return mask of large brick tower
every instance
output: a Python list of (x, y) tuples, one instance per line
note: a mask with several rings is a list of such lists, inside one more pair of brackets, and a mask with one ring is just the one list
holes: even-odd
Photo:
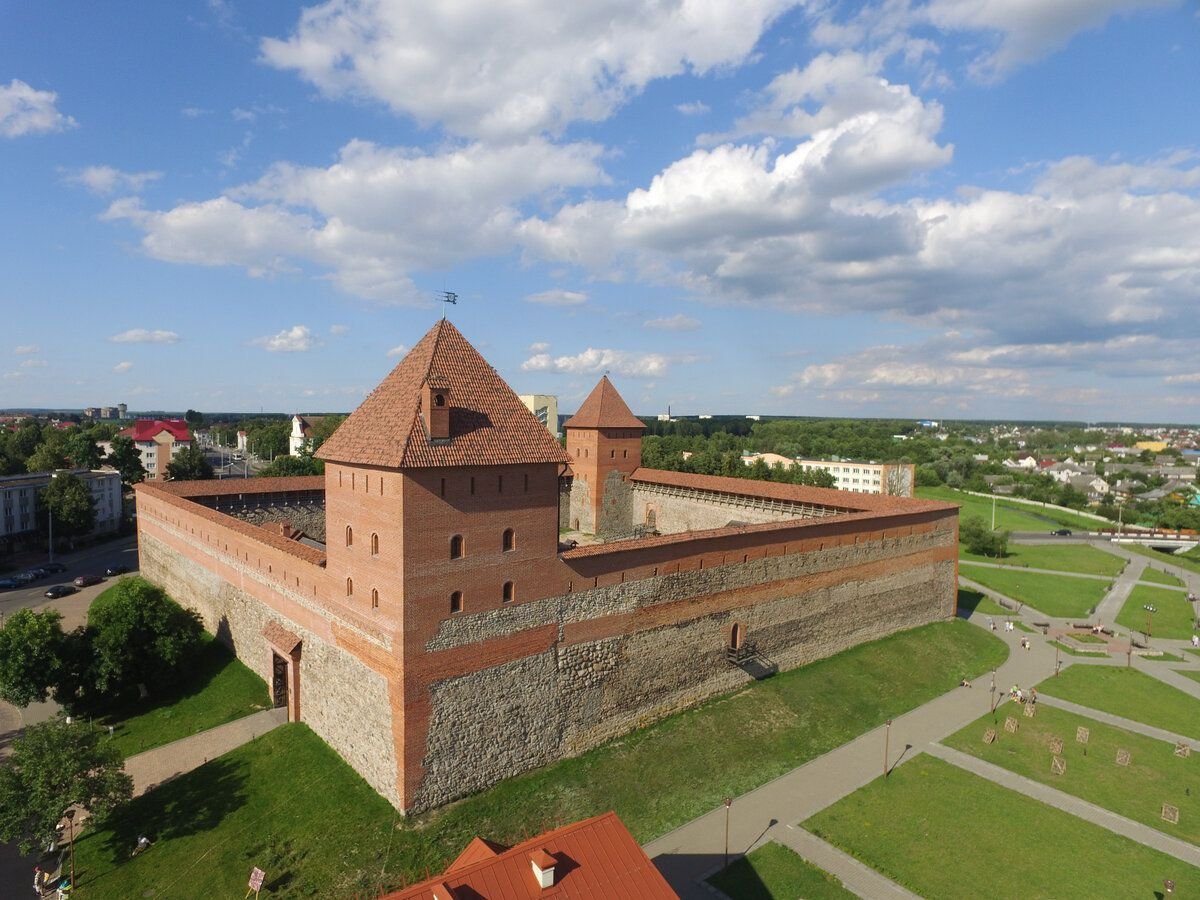
[(636, 418), (605, 374), (577, 412), (564, 426), (567, 437), (567, 450), (574, 479), (571, 497), (570, 526), (587, 533), (606, 534), (628, 528), (629, 516), (616, 508), (626, 493), (620, 487), (641, 464), (641, 438), (646, 425)]

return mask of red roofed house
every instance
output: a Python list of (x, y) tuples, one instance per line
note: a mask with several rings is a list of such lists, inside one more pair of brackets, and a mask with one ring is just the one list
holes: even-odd
[[(955, 612), (958, 508), (943, 502), (655, 470), (641, 466), (641, 424), (605, 377), (566, 425), (565, 450), (452, 323), (439, 321), (316, 452), (326, 465), (323, 477), (140, 484), (137, 490), (140, 572), (189, 607), (271, 686), (275, 703), (306, 723), (398, 809), (414, 812), (442, 805), (523, 771), (567, 757), (779, 668), (789, 668)], [(565, 526), (610, 538), (576, 547), (558, 542)]]
[(677, 896), (614, 812), (608, 813), (551, 831), (510, 848), (475, 837), (443, 874), (385, 896), (382, 900), (540, 900), (544, 898), (569, 898), (573, 900), (679, 900)]
[(166, 468), (176, 453), (189, 445), (192, 439), (186, 421), (178, 419), (158, 420), (139, 420), (134, 425), (119, 432), (119, 435), (131, 438), (140, 453), (147, 480), (163, 480), (166, 476)]

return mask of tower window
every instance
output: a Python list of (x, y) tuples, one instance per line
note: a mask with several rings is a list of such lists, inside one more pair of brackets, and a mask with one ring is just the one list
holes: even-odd
[(502, 552), (508, 552), (515, 549), (515, 532), (512, 528), (504, 530), (502, 537)]
[(524, 476), (524, 491), (528, 493), (529, 485), (529, 477), (527, 473)]
[(379, 593), (377, 589), (372, 589), (371, 598), (371, 608), (379, 608)]
[(348, 548), (353, 545), (353, 532), (351, 526), (347, 525), (345, 531), (345, 544)]
[(462, 535), (453, 535), (450, 540), (450, 559), (458, 559), (462, 557), (464, 553), (464, 544)]
[(628, 458), (628, 450), (623, 450), (623, 458)]
[(371, 552), (372, 556), (377, 556), (379, 553), (379, 537), (377, 533), (373, 533), (371, 537)]
[(444, 395), (440, 394), (435, 394), (434, 398), (434, 402), (435, 406), (439, 407), (443, 407), (445, 404), (445, 399)]
[(444, 498), (446, 495), (446, 479), (441, 477), (440, 482), (440, 496)]
[(353, 597), (353, 582), (351, 578), (346, 578), (346, 597)]
[(611, 449), (610, 452), (610, 458), (615, 458), (615, 449)]
[(502, 595), (502, 602), (512, 602), (514, 598), (514, 585), (512, 581), (508, 581), (503, 584)]
[(463, 599), (462, 592), (458, 591), (453, 591), (450, 596), (450, 611), (452, 614), (461, 612), (463, 608)]
[(471, 475), (470, 479), (470, 483), (469, 487), (471, 496), (475, 494), (475, 477)]
[(498, 479), (497, 483), (498, 487), (498, 493), (503, 493), (503, 476), (498, 474)]

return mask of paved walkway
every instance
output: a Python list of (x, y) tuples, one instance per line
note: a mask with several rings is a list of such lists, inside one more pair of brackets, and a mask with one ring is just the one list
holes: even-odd
[(1096, 621), (1111, 623), (1115, 621), (1124, 604), (1146, 568), (1146, 559), (1139, 557), (1135, 557), (1129, 561), (1126, 567), (1097, 608), (1095, 616)]
[(258, 712), (234, 721), (127, 758), (125, 768), (134, 781), (134, 795), (138, 796), (166, 781), (197, 768), (210, 760), (230, 751), (287, 722), (286, 707)]
[(1055, 697), (1045, 691), (1054, 689), (1052, 686), (1040, 692), (1037, 706), (1047, 706), (1057, 708), (1107, 724), (1128, 731), (1166, 742), (1175, 743), (1183, 742), (1200, 751), (1197, 739), (1171, 732)]

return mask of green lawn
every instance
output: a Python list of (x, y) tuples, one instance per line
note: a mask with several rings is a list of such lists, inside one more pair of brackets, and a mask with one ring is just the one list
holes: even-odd
[(1166, 877), (1189, 887), (1200, 881), (1200, 869), (923, 754), (805, 821), (804, 827), (920, 895), (929, 898), (1111, 898), (1117, 885), (1121, 897), (1153, 897)]
[(1023, 545), (1010, 543), (1007, 556), (1000, 559), (970, 553), (960, 547), (960, 559), (964, 561), (984, 562), (1010, 566), (1046, 569), (1064, 572), (1099, 575), (1113, 577), (1120, 573), (1126, 563), (1125, 559), (1092, 546), (1083, 544), (1035, 544)]
[(234, 657), (224, 645), (207, 635), (200, 658), (187, 680), (161, 696), (153, 695), (145, 701), (126, 703), (97, 716), (96, 722), (115, 726), (113, 741), (125, 756), (133, 755), (270, 707), (267, 689), (262, 679)]
[[(1051, 531), (1061, 527), (1082, 531), (1092, 530), (1105, 524), (1097, 520), (1090, 520), (1074, 514), (1027, 504), (1013, 503), (999, 497), (995, 502), (996, 516), (996, 528), (1017, 531)], [(978, 517), (990, 526), (993, 506), (991, 498), (978, 497), (945, 487), (917, 487), (916, 494), (917, 498), (940, 500), (960, 504), (962, 508), (960, 514), (961, 518)]]
[(987, 615), (1002, 616), (1008, 615), (1011, 611), (1005, 609), (989, 597), (976, 590), (959, 587), (957, 594), (957, 608), (960, 615), (968, 616), (976, 612)]
[(1196, 681), (1200, 681), (1200, 670), (1176, 670), (1178, 674), (1182, 675)]
[[(1035, 718), (1025, 718), (1005, 704), (998, 711), (1001, 724), (1005, 715), (1017, 715), (1020, 726), (1014, 735), (997, 728), (999, 738), (993, 745), (984, 744), (981, 738), (986, 728), (994, 726), (992, 715), (985, 716), (941, 742), (945, 745), (1000, 766), (1032, 780), (1039, 781), (1148, 826), (1194, 843), (1200, 843), (1200, 816), (1185, 814), (1175, 826), (1161, 819), (1161, 804), (1168, 803), (1192, 811), (1195, 796), (1200, 797), (1200, 755), (1184, 759), (1174, 756), (1174, 745), (1040, 704)], [(1054, 737), (1063, 739), (1063, 757), (1067, 762), (1066, 772), (1059, 777), (1051, 773), (1049, 744)], [(1118, 748), (1130, 751), (1132, 758), (1128, 767), (1114, 764)], [(1079, 725), (1091, 730), (1086, 749), (1074, 739)]]
[(1143, 571), (1139, 579), (1141, 581), (1177, 587), (1184, 587), (1183, 583), (1180, 579), (1169, 573), (1147, 566)]
[(1153, 637), (1172, 639), (1189, 639), (1193, 632), (1192, 608), (1183, 592), (1140, 585), (1134, 587), (1116, 619), (1116, 623), (1132, 631), (1143, 632), (1147, 626), (1147, 613), (1143, 607), (1148, 604), (1157, 608), (1152, 617), (1151, 630)]
[[(555, 825), (615, 809), (642, 843), (719, 805), (724, 796), (738, 796), (955, 687), (962, 677), (974, 678), (1002, 663), (1008, 647), (988, 632), (959, 620), (936, 623), (853, 648), (829, 659), (776, 676), (667, 719), (583, 755), (511, 779), (437, 813), (405, 820), (400, 830), (390, 833), (390, 809), (362, 785), (372, 803), (362, 800), (356, 776), (329, 752), (317, 753), (309, 744), (325, 747), (300, 725), (279, 729), (193, 773), (170, 782), (135, 803), (113, 850), (106, 834), (90, 839), (85, 859), (94, 873), (108, 873), (87, 896), (125, 898), (155, 887), (158, 896), (209, 897), (229, 892), (225, 881), (180, 877), (204, 853), (203, 872), (217, 872), (233, 886), (244, 881), (252, 864), (274, 872), (256, 859), (269, 857), (266, 849), (249, 852), (245, 847), (267, 841), (282, 860), (273, 869), (297, 871), (291, 890), (336, 897), (375, 887), (361, 872), (380, 872), (382, 848), (391, 841), (387, 885), (418, 879), (427, 871), (439, 871), (477, 834), (508, 843)], [(133, 829), (154, 826), (168, 837), (146, 854), (112, 872), (132, 844)], [(282, 818), (274, 810), (296, 799), (295, 811)], [(343, 811), (348, 803), (361, 807), (346, 821)], [(227, 795), (245, 799), (226, 811)], [(164, 824), (174, 815), (181, 823), (173, 829)]]
[(1121, 666), (1079, 666), (1066, 667), (1059, 676), (1049, 678), (1036, 686), (1041, 693), (1196, 739), (1200, 739), (1200, 700), (1137, 670)]
[(1108, 587), (1108, 582), (1089, 578), (1031, 573), (1020, 569), (990, 568), (963, 562), (960, 566), (960, 575), (1025, 604), (1048, 616), (1076, 619), (1083, 619), (1100, 603)]
[(1060, 641), (1050, 641), (1049, 645), (1060, 649), (1065, 653), (1075, 656), (1096, 658), (1102, 656), (1107, 655), (1107, 649), (1099, 647), (1094, 651), (1078, 649)]
[(1166, 554), (1141, 545), (1133, 544), (1121, 544), (1124, 548), (1156, 561), (1178, 566), (1196, 573), (1200, 573), (1200, 548), (1193, 549), (1184, 554)]
[(848, 900), (857, 896), (844, 888), (838, 879), (806, 861), (791, 849), (770, 841), (711, 877), (707, 880), (732, 900), (795, 900), (800, 897), (809, 900)]

